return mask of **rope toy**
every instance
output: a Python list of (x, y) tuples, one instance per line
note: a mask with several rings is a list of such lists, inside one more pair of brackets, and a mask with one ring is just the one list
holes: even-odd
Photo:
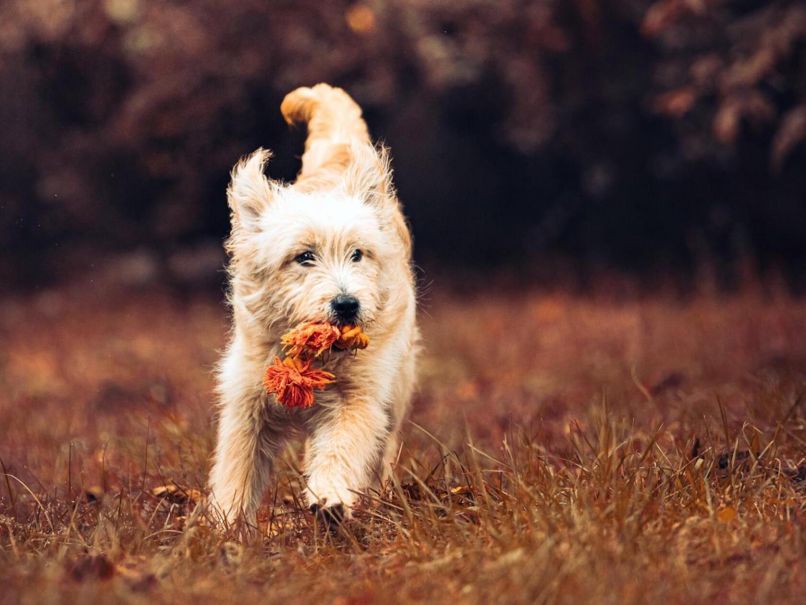
[(322, 390), (335, 381), (335, 374), (313, 366), (314, 362), (332, 350), (347, 351), (367, 348), (369, 340), (361, 327), (352, 325), (338, 326), (325, 322), (305, 322), (280, 337), (284, 352), (284, 360), (276, 356), (272, 364), (267, 367), (263, 380), (267, 392), (274, 395), (278, 403), (290, 408), (309, 408), (315, 403), (314, 390)]

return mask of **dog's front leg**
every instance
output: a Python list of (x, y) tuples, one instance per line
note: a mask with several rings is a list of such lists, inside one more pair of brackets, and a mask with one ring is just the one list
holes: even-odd
[(247, 523), (254, 524), (256, 511), (272, 469), (273, 458), (281, 445), (283, 437), (282, 422), (275, 422), (260, 413), (260, 404), (256, 397), (255, 401), (228, 402), (222, 408), (219, 420), (218, 439), (210, 480), (212, 504), (221, 521), (232, 523), (242, 514)]
[(305, 462), (307, 481), (306, 493), (309, 505), (315, 510), (323, 509), (329, 512), (328, 517), (350, 516), (350, 510), (358, 498), (359, 493), (371, 485), (373, 472), (383, 451), (389, 430), (389, 417), (382, 404), (366, 400), (344, 401), (328, 408), (311, 417), (311, 435), (308, 441)]

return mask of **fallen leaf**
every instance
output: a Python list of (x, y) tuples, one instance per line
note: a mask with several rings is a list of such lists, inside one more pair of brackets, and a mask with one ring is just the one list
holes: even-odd
[(166, 499), (178, 504), (190, 502), (195, 503), (203, 500), (203, 494), (198, 490), (190, 488), (183, 488), (175, 484), (170, 484), (155, 487), (151, 491), (152, 495), (161, 499)]
[(229, 568), (235, 568), (240, 565), (243, 557), (243, 545), (239, 543), (229, 541), (222, 544), (219, 549), (219, 560), (222, 566)]
[(85, 499), (90, 503), (94, 502), (98, 502), (102, 500), (104, 493), (103, 489), (99, 486), (95, 485), (90, 487), (85, 490)]

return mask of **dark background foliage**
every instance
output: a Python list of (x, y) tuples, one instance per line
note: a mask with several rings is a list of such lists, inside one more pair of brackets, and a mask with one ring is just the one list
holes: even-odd
[(416, 0), (353, 2), (230, 0), (159, 1), (129, 0), (7, 0), (0, 5), (0, 231), (0, 283), (35, 286), (101, 266), (129, 281), (219, 279), (220, 241), (229, 227), (224, 194), (229, 168), (242, 155), (261, 145), (276, 152), (268, 172), (278, 178), (294, 178), (305, 133), (288, 131), (277, 110), (284, 94), (298, 85), (327, 81), (345, 87), (362, 105), (373, 133), (392, 147), (398, 186), (415, 231), (418, 262), (429, 266), (478, 271), (524, 270), (533, 276), (568, 269), (582, 278), (604, 268), (648, 277), (659, 273), (693, 277), (706, 265), (727, 286), (746, 272), (783, 274), (795, 285), (803, 285), (806, 237), (806, 7), (797, 0), (566, 0), (435, 2)]

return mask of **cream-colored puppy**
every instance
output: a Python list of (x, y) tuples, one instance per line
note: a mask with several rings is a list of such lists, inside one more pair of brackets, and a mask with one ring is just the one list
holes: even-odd
[[(308, 504), (330, 521), (349, 514), (361, 492), (386, 476), (397, 453), (399, 432), (414, 388), (418, 335), (415, 317), (415, 291), (411, 263), (411, 239), (392, 184), (387, 152), (373, 147), (359, 107), (343, 90), (320, 83), (312, 88), (298, 88), (285, 98), (280, 109), (288, 123), (307, 123), (308, 133), (301, 171), (293, 185), (270, 181), (262, 172), (270, 154), (261, 148), (234, 166), (228, 194), (232, 225), (226, 248), (229, 254), (230, 302), (234, 321), (231, 338), (218, 370), (219, 419), (218, 438), (210, 480), (212, 506), (228, 523), (242, 515), (251, 523), (272, 471), (273, 460), (287, 437), (301, 429), (308, 433), (304, 465)], [(263, 371), (280, 351), (280, 336), (296, 324), (308, 320), (361, 325), (371, 341), (367, 350), (332, 355), (324, 367), (337, 376), (337, 382), (316, 395), (316, 404), (307, 410), (282, 408), (262, 387)]]

